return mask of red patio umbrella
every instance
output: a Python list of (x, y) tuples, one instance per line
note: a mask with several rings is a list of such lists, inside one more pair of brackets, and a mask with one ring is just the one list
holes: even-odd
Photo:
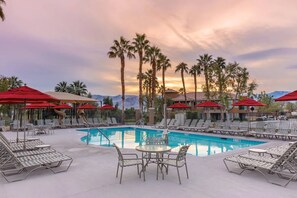
[[(207, 101), (200, 103), (194, 106), (199, 107), (209, 108), (212, 107), (221, 108), (222, 106), (214, 102), (210, 101)], [(210, 117), (210, 113), (209, 110), (207, 116), (208, 118), (207, 119), (211, 118)]]
[(13, 103), (25, 103), (35, 101), (43, 102), (44, 101), (54, 101), (58, 100), (50, 96), (35, 89), (29, 87), (25, 85), (20, 87), (11, 89), (7, 91), (3, 92), (0, 93), (0, 103), (3, 102), (7, 104), (7, 102), (11, 101)]
[[(17, 103), (26, 105), (26, 104), (28, 101), (33, 102), (31, 101), (37, 102), (37, 101), (41, 102), (48, 101), (54, 101), (58, 100), (50, 96), (35, 89), (29, 87), (25, 85), (17, 88), (13, 88), (7, 91), (3, 92), (0, 93), (0, 105), (3, 101), (3, 104), (9, 104), (9, 101), (11, 101), (11, 104), (17, 104)], [(22, 127), (22, 115), (21, 113), (20, 123), (20, 127)], [(18, 141), (18, 132), (17, 130), (17, 143)], [(25, 140), (24, 142), (24, 149), (25, 147)], [(24, 140), (25, 138), (25, 132), (24, 134)]]
[(72, 107), (70, 105), (66, 104), (60, 104), (62, 105), (57, 105), (53, 108), (56, 109), (72, 109)]
[(93, 105), (89, 104), (86, 104), (81, 106), (77, 109), (96, 109), (97, 107)]
[(288, 101), (297, 100), (297, 90), (295, 91), (294, 91), (278, 98), (274, 100), (277, 101)]
[[(246, 98), (244, 99), (232, 104), (234, 106), (248, 106), (246, 107), (253, 106), (264, 106), (267, 104), (264, 104), (255, 100), (254, 100), (250, 98)], [(249, 110), (248, 113), (249, 115)]]
[(191, 108), (191, 107), (183, 103), (179, 103), (181, 102), (173, 104), (169, 106), (168, 107), (168, 108), (179, 109), (187, 109)]
[(56, 105), (52, 103), (46, 102), (44, 103), (35, 103), (27, 105), (22, 109), (40, 109), (44, 108), (55, 107)]
[(208, 101), (200, 103), (194, 106), (199, 107), (218, 107), (218, 108), (222, 107), (222, 106), (214, 102), (210, 101)]
[(112, 110), (116, 108), (114, 107), (113, 106), (108, 104), (104, 104), (103, 106), (98, 109), (101, 110)]
[(255, 100), (254, 100), (250, 98), (246, 98), (244, 99), (232, 104), (234, 106), (264, 106), (267, 104), (264, 104)]

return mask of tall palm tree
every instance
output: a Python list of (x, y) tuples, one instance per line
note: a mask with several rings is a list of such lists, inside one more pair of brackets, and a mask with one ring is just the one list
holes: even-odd
[(216, 76), (216, 82), (218, 89), (219, 99), (222, 100), (223, 98), (223, 94), (228, 85), (228, 76), (227, 76), (225, 71), (226, 65), (225, 59), (221, 57), (216, 57), (218, 58), (214, 60), (213, 65), (214, 72), (214, 76)]
[(194, 80), (195, 94), (195, 101), (194, 105), (196, 105), (197, 101), (197, 76), (200, 76), (201, 72), (200, 67), (197, 65), (193, 65), (189, 71), (190, 75), (193, 76)]
[(1, 4), (5, 4), (5, 1), (4, 0), (0, 0), (0, 17), (2, 20), (3, 22), (5, 19), (5, 17)]
[(78, 80), (77, 81), (73, 81), (73, 83), (69, 85), (69, 92), (73, 94), (75, 94), (81, 96), (86, 96), (88, 92), (87, 90), (87, 86), (82, 82)]
[(170, 59), (166, 58), (168, 57), (160, 53), (159, 58), (157, 62), (157, 71), (162, 70), (162, 90), (163, 104), (167, 103), (166, 102), (165, 93), (166, 88), (165, 83), (165, 73), (167, 69), (171, 67)]
[(61, 81), (63, 82), (59, 82), (55, 87), (55, 92), (68, 92), (69, 90), (69, 89), (68, 85), (66, 81)]
[(135, 53), (138, 53), (139, 61), (139, 70), (138, 74), (139, 86), (139, 106), (141, 117), (142, 117), (143, 106), (142, 89), (142, 82), (143, 80), (142, 75), (143, 59), (145, 52), (148, 49), (149, 45), (149, 40), (146, 39), (146, 35), (144, 34), (140, 34), (136, 33), (136, 37), (134, 38), (132, 43), (134, 50)]
[(187, 103), (186, 90), (184, 78), (184, 73), (188, 73), (189, 70), (186, 63), (183, 62), (181, 63), (180, 64), (176, 66), (176, 68), (175, 72), (180, 72), (181, 74), (182, 82), (183, 86), (183, 90), (185, 99), (186, 104)]
[[(146, 50), (145, 56), (144, 58), (145, 62), (149, 62), (151, 64), (152, 70), (152, 79), (157, 79), (156, 78), (157, 66), (157, 61), (160, 53), (160, 49), (158, 47), (154, 46), (152, 47), (148, 47), (147, 52)], [(153, 109), (155, 106), (154, 102), (156, 95), (156, 81), (154, 80), (152, 82), (152, 95), (151, 102)]]
[(204, 74), (205, 80), (205, 95), (208, 101), (210, 98), (210, 74), (209, 69), (211, 66), (213, 61), (212, 60), (212, 56), (207, 54), (204, 54), (199, 56), (199, 59), (197, 59), (198, 63), (199, 68), (200, 67)]
[(122, 124), (124, 124), (124, 114), (125, 106), (124, 108), (125, 96), (125, 80), (124, 76), (125, 72), (125, 57), (126, 55), (129, 59), (134, 58), (135, 58), (135, 55), (133, 53), (133, 47), (130, 45), (128, 40), (126, 40), (122, 35), (119, 40), (114, 40), (113, 46), (110, 47), (110, 51), (107, 54), (109, 58), (120, 58), (121, 66), (121, 77), (122, 95)]
[(19, 79), (17, 78), (19, 77), (13, 76), (8, 79), (9, 81), (9, 89), (14, 88), (15, 88), (19, 87), (23, 85), (23, 81)]

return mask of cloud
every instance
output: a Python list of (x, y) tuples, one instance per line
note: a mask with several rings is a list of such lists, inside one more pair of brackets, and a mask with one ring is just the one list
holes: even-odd
[[(296, 2), (292, 1), (281, 2), (265, 0), (261, 1), (239, 1), (235, 0), (217, 1), (189, 0), (184, 1), (174, 0), (153, 1), (149, 0), (134, 0), (124, 1), (112, 0), (108, 1), (100, 0), (89, 0), (83, 3), (79, 0), (66, 0), (57, 2), (49, 0), (38, 1), (29, 0), (25, 1), (9, 1), (5, 7), (6, 20), (0, 24), (0, 70), (2, 75), (15, 75), (34, 87), (43, 91), (52, 90), (57, 83), (64, 80), (68, 82), (80, 80), (86, 83), (90, 91), (94, 94), (106, 93), (115, 95), (121, 93), (120, 76), (120, 61), (116, 59), (109, 59), (106, 55), (114, 40), (122, 36), (130, 40), (138, 33), (146, 33), (151, 43), (156, 45), (171, 59), (172, 67), (167, 73), (167, 85), (175, 89), (182, 87), (179, 74), (174, 73), (175, 66), (181, 62), (186, 62), (190, 66), (195, 63), (200, 54), (209, 53), (215, 57), (222, 56), (230, 62), (236, 61), (249, 69), (252, 79), (256, 79), (260, 85), (259, 89), (268, 91), (294, 89), (297, 82), (292, 70), (296, 68), (297, 25)], [(138, 60), (126, 60), (126, 75), (127, 93), (137, 93), (138, 85), (136, 77), (138, 70)], [(188, 91), (193, 90), (193, 78), (187, 75), (186, 84)], [(199, 88), (203, 82), (203, 78), (199, 77)], [(144, 70), (148, 69), (151, 65), (145, 64)]]

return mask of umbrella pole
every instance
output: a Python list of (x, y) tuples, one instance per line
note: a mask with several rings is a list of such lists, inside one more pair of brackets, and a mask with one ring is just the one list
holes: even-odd
[[(26, 150), (26, 142), (25, 144), (26, 136), (26, 131), (24, 126), (24, 133), (23, 146), (24, 150)], [(24, 108), (26, 105), (26, 99), (25, 101), (25, 105)], [(22, 123), (22, 121), (20, 122)], [(21, 125), (22, 125), (23, 124), (21, 124)]]

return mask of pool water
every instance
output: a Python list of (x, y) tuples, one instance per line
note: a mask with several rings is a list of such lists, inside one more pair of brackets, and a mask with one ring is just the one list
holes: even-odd
[[(168, 133), (168, 144), (173, 148), (172, 151), (178, 152), (179, 146), (187, 144), (191, 144), (188, 153), (198, 156), (205, 156), (212, 155), (238, 149), (252, 146), (264, 143), (265, 142), (247, 140), (231, 138), (226, 138), (211, 136), (202, 135), (189, 133), (173, 132), (172, 131)], [(144, 145), (146, 137), (162, 137), (163, 130), (145, 129), (146, 128), (123, 127), (118, 127), (116, 128), (100, 128), (101, 132), (94, 128), (89, 131), (89, 138), (88, 134), (80, 139), (84, 142), (89, 141), (89, 144), (104, 146), (112, 146), (113, 142), (122, 148), (128, 148), (133, 149), (139, 145)], [(81, 131), (88, 132), (88, 129), (82, 129)]]

